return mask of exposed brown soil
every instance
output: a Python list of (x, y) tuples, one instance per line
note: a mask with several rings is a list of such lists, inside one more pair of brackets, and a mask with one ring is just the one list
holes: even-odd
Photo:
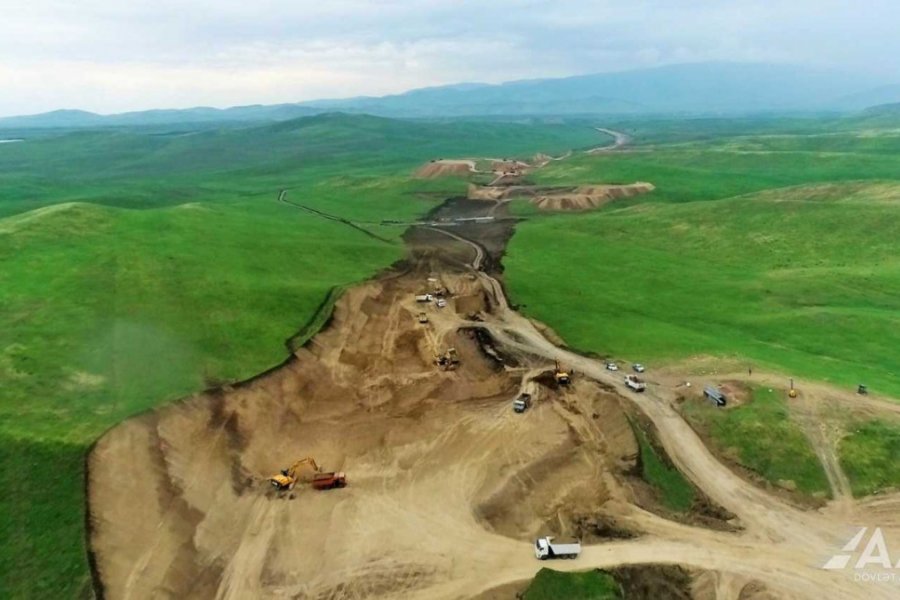
[[(127, 422), (111, 431), (97, 444), (90, 461), (90, 497), (93, 519), (93, 547), (108, 597), (151, 597), (161, 592), (178, 597), (253, 597), (302, 593), (312, 597), (391, 596), (461, 579), (478, 563), (492, 564), (473, 551), (471, 562), (445, 560), (457, 545), (483, 544), (502, 561), (518, 553), (512, 540), (528, 542), (539, 533), (575, 534), (583, 516), (597, 513), (608, 498), (629, 500), (616, 478), (621, 463), (634, 455), (634, 442), (616, 402), (602, 399), (585, 381), (566, 391), (541, 388), (537, 406), (525, 415), (515, 415), (510, 408), (523, 374), (505, 371), (483, 356), (474, 337), (446, 327), (439, 310), (429, 306), (431, 324), (422, 327), (413, 317), (418, 308), (412, 299), (425, 274), (366, 284), (350, 291), (337, 305), (331, 326), (283, 368), (246, 385), (202, 394)], [(270, 491), (264, 477), (308, 454), (328, 468), (347, 471), (350, 487), (325, 493), (297, 488), (291, 498)], [(452, 344), (459, 352), (463, 367), (454, 372), (439, 372), (432, 363), (435, 352)], [(472, 297), (474, 282), (463, 276), (445, 277), (446, 285), (461, 297)], [(602, 411), (604, 419), (591, 419), (589, 411)]]
[(475, 171), (475, 162), (467, 160), (435, 160), (424, 165), (416, 171), (415, 177), (424, 179), (451, 176), (466, 176)]
[[(337, 304), (330, 325), (280, 369), (244, 384), (207, 392), (123, 423), (100, 439), (89, 459), (92, 548), (107, 597), (249, 598), (273, 596), (331, 598), (459, 595), (476, 572), (487, 582), (494, 570), (526, 559), (520, 579), (533, 574), (529, 546), (535, 535), (550, 533), (600, 539), (632, 497), (622, 481), (636, 454), (636, 443), (615, 397), (586, 380), (564, 389), (529, 382), (528, 355), (506, 351), (498, 362), (491, 338), (459, 325), (459, 315), (488, 311), (490, 303), (480, 281), (454, 263), (472, 260), (468, 250), (453, 239), (419, 227), (408, 234), (414, 266), (350, 290)], [(272, 491), (265, 478), (308, 454), (329, 470), (346, 471), (350, 486), (321, 493), (301, 486), (286, 494)], [(453, 293), (447, 308), (415, 303), (414, 295), (428, 290), (430, 276)], [(514, 415), (510, 404), (524, 383), (530, 387), (537, 405), (525, 415)], [(449, 373), (436, 368), (433, 357), (451, 345), (458, 350), (462, 367)], [(509, 233), (488, 225), (482, 233), (496, 261)], [(422, 326), (414, 316), (424, 308), (431, 322)], [(616, 525), (616, 537), (632, 536), (626, 525)], [(455, 214), (465, 213), (466, 201), (458, 201)]]
[(727, 573), (709, 571), (700, 574), (695, 577), (691, 585), (691, 595), (694, 600), (718, 600), (722, 599), (739, 600), (786, 600), (785, 596), (772, 592), (761, 581), (748, 579)]
[(543, 210), (558, 211), (576, 211), (593, 209), (618, 199), (630, 198), (653, 191), (654, 187), (651, 183), (640, 182), (626, 185), (599, 185), (568, 187), (550, 187), (513, 185), (501, 186), (469, 186), (468, 197), (475, 200), (501, 201), (516, 198), (529, 198), (534, 205)]
[(629, 600), (692, 600), (691, 587), (693, 578), (692, 574), (682, 568), (663, 565), (647, 565), (638, 567), (624, 567), (613, 570), (612, 573), (622, 587), (625, 597)]

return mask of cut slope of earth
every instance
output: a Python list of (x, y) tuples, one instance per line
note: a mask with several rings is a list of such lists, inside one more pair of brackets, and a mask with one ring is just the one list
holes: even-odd
[(617, 199), (630, 198), (651, 192), (655, 189), (651, 183), (639, 182), (634, 184), (620, 185), (590, 185), (563, 187), (514, 185), (502, 186), (469, 186), (467, 197), (471, 199), (497, 201), (526, 198), (539, 209), (549, 211), (579, 211), (597, 208)]
[[(539, 404), (523, 418), (509, 410), (522, 376), (498, 370), (469, 337), (443, 325), (439, 313), (426, 328), (416, 322), (412, 297), (427, 271), (414, 278), (391, 279), (353, 289), (338, 304), (331, 326), (281, 369), (230, 390), (210, 392), (129, 421), (104, 436), (90, 456), (92, 547), (108, 597), (150, 597), (163, 592), (181, 597), (243, 598), (276, 595), (320, 597), (396, 597), (397, 593), (424, 598), (467, 595), (489, 581), (499, 565), (523, 562), (522, 579), (534, 573), (528, 543), (537, 533), (578, 534), (577, 518), (597, 514), (609, 500), (626, 501), (629, 493), (615, 479), (618, 461), (633, 460), (635, 444), (617, 402), (581, 394), (587, 412), (603, 411), (601, 422), (562, 410), (549, 398), (560, 393), (546, 388), (535, 392)], [(329, 468), (347, 471), (349, 487), (326, 493), (300, 487), (288, 495), (271, 492), (265, 477), (306, 454)], [(457, 347), (464, 367), (452, 374), (436, 370), (432, 357), (448, 344)], [(464, 277), (444, 281), (457, 295), (480, 294), (478, 284)]]

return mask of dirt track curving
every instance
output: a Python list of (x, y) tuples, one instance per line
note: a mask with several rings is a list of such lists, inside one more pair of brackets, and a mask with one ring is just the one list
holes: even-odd
[[(589, 542), (579, 560), (553, 564), (562, 571), (653, 564), (686, 566), (696, 573), (695, 596), (723, 598), (895, 598), (895, 587), (855, 582), (852, 571), (824, 571), (819, 567), (849, 539), (855, 525), (878, 525), (900, 540), (900, 495), (855, 502), (846, 497), (817, 511), (802, 510), (759, 489), (730, 471), (711, 453), (675, 409), (676, 393), (669, 385), (654, 385), (643, 395), (622, 395), (620, 376), (606, 371), (601, 363), (553, 345), (534, 324), (510, 308), (497, 274), (509, 223), (456, 226), (452, 231), (415, 227), (405, 237), (411, 256), (403, 269), (350, 290), (337, 304), (330, 324), (282, 367), (249, 382), (203, 393), (121, 424), (99, 440), (89, 458), (90, 542), (106, 598), (466, 598), (531, 578), (543, 564), (533, 558), (530, 540), (539, 533), (574, 534)], [(736, 531), (716, 531), (671, 521), (638, 507), (627, 473), (635, 467), (637, 448), (625, 411), (638, 410), (654, 424), (659, 440), (676, 466), (713, 501), (735, 515)], [(288, 495), (273, 492), (264, 479), (296, 459), (310, 454), (327, 468), (347, 472), (349, 487), (325, 492), (299, 487)], [(433, 276), (454, 295), (446, 308), (424, 305), (431, 322), (423, 326), (414, 317), (423, 307), (413, 296), (428, 289)], [(546, 375), (555, 359), (575, 370), (575, 385), (559, 390)], [(632, 538), (600, 542), (585, 524), (610, 521)], [(434, 356), (451, 345), (460, 352), (461, 368), (448, 373), (435, 368)], [(513, 414), (509, 402), (524, 388), (534, 394), (537, 406), (523, 415)], [(491, 209), (487, 204), (460, 200), (447, 205), (464, 212)]]

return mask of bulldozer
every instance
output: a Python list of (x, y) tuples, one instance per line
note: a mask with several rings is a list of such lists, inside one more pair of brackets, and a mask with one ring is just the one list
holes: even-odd
[(271, 476), (268, 480), (272, 486), (279, 490), (291, 490), (295, 486), (297, 482), (304, 478), (304, 471), (311, 471), (310, 475), (305, 477), (306, 481), (314, 479), (316, 475), (320, 473), (320, 468), (315, 461), (313, 457), (306, 457), (297, 461), (289, 467), (282, 470), (279, 474)]
[(570, 373), (566, 370), (561, 367), (559, 361), (555, 361), (554, 378), (556, 384), (562, 386), (566, 386), (570, 384), (571, 380)]
[(451, 347), (444, 353), (436, 357), (435, 362), (442, 370), (447, 371), (455, 370), (458, 366), (460, 362), (455, 348)]
[(427, 314), (424, 312), (420, 312), (418, 315), (417, 319), (420, 324), (427, 324), (429, 321)]

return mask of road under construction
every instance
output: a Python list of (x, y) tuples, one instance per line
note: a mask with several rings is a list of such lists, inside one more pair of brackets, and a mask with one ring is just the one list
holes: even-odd
[[(856, 501), (845, 496), (812, 510), (758, 487), (717, 458), (677, 411), (675, 387), (650, 380), (643, 394), (631, 394), (602, 361), (575, 353), (547, 339), (546, 329), (510, 308), (501, 279), (500, 259), (514, 226), (503, 205), (454, 198), (405, 234), (409, 257), (392, 270), (343, 294), (325, 328), (279, 367), (241, 383), (203, 392), (119, 424), (100, 439), (88, 458), (89, 542), (98, 590), (107, 598), (472, 598), (529, 580), (544, 565), (534, 557), (533, 540), (542, 535), (576, 536), (584, 542), (580, 557), (552, 565), (560, 571), (672, 564), (691, 574), (693, 597), (749, 600), (756, 598), (896, 598), (896, 588), (857, 581), (852, 570), (822, 570), (822, 565), (843, 547), (859, 525), (876, 525), (900, 540), (900, 493)], [(716, 509), (717, 519), (676, 519), (643, 500), (642, 484), (634, 474), (640, 451), (629, 418), (646, 419), (669, 459)], [(279, 494), (266, 479), (298, 457), (309, 455), (346, 474), (348, 487), (321, 492), (303, 485)], [(433, 279), (449, 291), (446, 308), (415, 301)], [(523, 415), (511, 410), (511, 400), (527, 387), (538, 401)], [(501, 218), (441, 228), (440, 221), (480, 213)], [(434, 357), (454, 347), (459, 368), (437, 369)], [(560, 364), (571, 381), (559, 386)]]

